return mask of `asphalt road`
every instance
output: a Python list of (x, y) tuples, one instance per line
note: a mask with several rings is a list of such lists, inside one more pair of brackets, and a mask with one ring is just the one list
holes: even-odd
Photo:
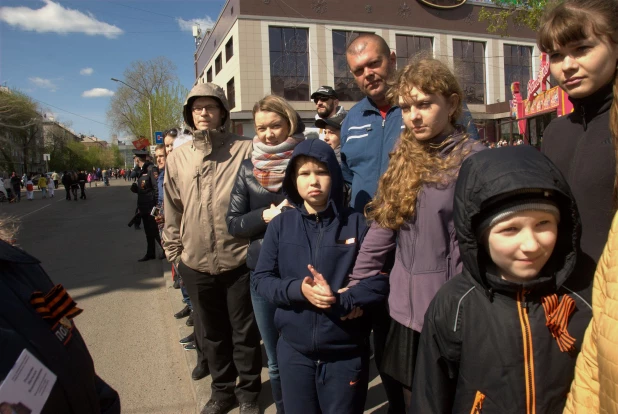
[[(41, 260), (43, 266), (55, 283), (62, 283), (83, 311), (75, 320), (87, 344), (94, 360), (97, 373), (120, 393), (123, 413), (152, 413), (179, 414), (199, 412), (210, 396), (210, 376), (198, 381), (192, 381), (190, 375), (196, 361), (195, 352), (184, 351), (177, 341), (192, 331), (184, 325), (184, 320), (175, 320), (172, 315), (182, 307), (180, 292), (171, 287), (169, 264), (164, 261), (154, 260), (142, 263), (136, 261), (147, 252), (144, 231), (126, 227), (135, 210), (136, 196), (129, 191), (129, 183), (122, 180), (112, 180), (110, 188), (102, 186), (87, 188), (87, 200), (66, 201), (63, 186), (57, 190), (54, 198), (41, 199), (41, 192), (35, 191), (35, 200), (26, 202), (24, 193), (21, 202), (16, 204), (0, 203), (0, 215), (15, 217), (20, 226), (16, 241), (20, 247)], [(373, 364), (365, 413), (386, 413), (384, 393)], [(265, 354), (263, 351), (263, 388), (259, 404), (267, 414), (276, 412), (270, 393)]]

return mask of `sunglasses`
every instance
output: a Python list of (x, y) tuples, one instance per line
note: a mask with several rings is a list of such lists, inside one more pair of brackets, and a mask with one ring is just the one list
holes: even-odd
[(326, 102), (331, 99), (331, 97), (321, 96), (320, 97), (316, 97), (314, 100), (314, 103), (317, 104), (319, 100), (321, 102)]

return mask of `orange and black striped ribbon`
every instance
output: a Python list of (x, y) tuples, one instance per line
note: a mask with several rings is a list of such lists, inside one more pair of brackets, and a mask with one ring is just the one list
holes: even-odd
[(567, 328), (568, 320), (575, 307), (575, 301), (570, 296), (565, 294), (559, 302), (557, 294), (542, 297), (542, 303), (545, 311), (546, 321), (546, 325), (549, 329), (556, 340), (561, 351), (564, 352), (570, 352), (574, 350), (575, 339), (568, 333)]
[(75, 302), (70, 296), (64, 287), (60, 283), (51, 289), (45, 296), (42, 292), (38, 291), (33, 292), (30, 299), (30, 303), (41, 316), (53, 324), (64, 317), (71, 319), (80, 314), (83, 310), (77, 307)]

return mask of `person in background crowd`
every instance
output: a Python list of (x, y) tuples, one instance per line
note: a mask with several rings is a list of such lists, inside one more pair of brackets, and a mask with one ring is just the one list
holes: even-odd
[(58, 189), (59, 181), (59, 174), (57, 172), (53, 172), (51, 176), (52, 181), (53, 179), (54, 184), (54, 188), (57, 189)]
[(315, 119), (325, 119), (333, 117), (336, 115), (344, 115), (348, 112), (343, 107), (339, 105), (339, 100), (336, 92), (331, 86), (320, 86), (311, 96), (311, 100), (313, 100), (316, 106), (316, 114)]
[(68, 171), (64, 170), (62, 177), (62, 183), (65, 189), (66, 193), (65, 199), (68, 201), (72, 200), (71, 199), (70, 191), (71, 183), (71, 176)]
[[(174, 284), (174, 288), (180, 288), (182, 296), (182, 301), (185, 305), (182, 309), (174, 314), (175, 319), (187, 318), (186, 325), (191, 327), (195, 324), (192, 304), (188, 293), (176, 266), (172, 265), (172, 269)], [(178, 128), (170, 128), (164, 132), (164, 145), (165, 155), (168, 157), (174, 148), (174, 143), (178, 135)], [(195, 342), (195, 331), (178, 341), (183, 345), (185, 350), (193, 350), (197, 349)], [(159, 195), (162, 204), (164, 199), (162, 191)], [(159, 179), (162, 184), (164, 182), (161, 175), (160, 175)], [(164, 224), (164, 216), (162, 221)]]
[(13, 172), (11, 176), (10, 183), (13, 193), (13, 197), (15, 197), (16, 201), (20, 203), (21, 197), (21, 181), (19, 177), (16, 173), (17, 172)]
[(330, 118), (324, 119), (320, 118), (315, 121), (315, 126), (319, 128), (324, 130), (324, 140), (335, 152), (338, 161), (341, 165), (341, 153), (340, 155), (341, 147), (340, 137), (341, 135), (341, 126), (345, 118), (346, 114), (342, 113), (343, 114), (338, 114)]
[(229, 233), (234, 237), (250, 239), (250, 243), (247, 255), (247, 266), (251, 272), (251, 299), (256, 319), (268, 358), (268, 370), (273, 398), (279, 414), (285, 413), (283, 402), (276, 351), (279, 332), (275, 326), (274, 317), (277, 307), (255, 291), (255, 282), (253, 274), (259, 255), (263, 237), (269, 223), (289, 204), (282, 193), (281, 189), (286, 169), (295, 147), (306, 138), (303, 134), (304, 126), (300, 117), (287, 101), (278, 96), (268, 95), (255, 104), (252, 111), (256, 133), (253, 143), (253, 152), (251, 158), (242, 162), (232, 191), (226, 220)]
[(464, 162), (456, 185), (454, 209), (455, 225), (464, 265), (463, 271), (441, 288), (427, 310), (420, 343), (414, 380), (411, 413), (487, 412), (492, 413), (562, 413), (573, 376), (577, 356), (592, 313), (590, 306), (592, 271), (583, 272), (578, 259), (581, 227), (576, 205), (565, 178), (547, 158), (530, 146), (500, 148), (473, 155)]
[(158, 231), (157, 223), (151, 213), (157, 202), (157, 186), (158, 170), (148, 159), (148, 150), (133, 150), (137, 162), (141, 169), (140, 177), (136, 183), (132, 184), (131, 191), (138, 195), (137, 202), (137, 209), (143, 223), (147, 242), (147, 253), (137, 261), (141, 262), (156, 259), (156, 248), (155, 241), (161, 247), (161, 238)]
[(74, 201), (77, 201), (77, 191), (79, 187), (79, 183), (78, 176), (77, 172), (73, 171), (69, 171), (69, 173), (71, 177), (71, 183), (70, 188), (72, 196)]
[(34, 185), (32, 181), (30, 176), (28, 176), (26, 183), (26, 187), (27, 197), (28, 201), (32, 201), (34, 197)]
[(255, 288), (257, 293), (276, 305), (277, 326), (280, 336), (277, 345), (277, 357), (281, 379), (284, 407), (287, 414), (341, 413), (358, 414), (363, 413), (369, 378), (369, 352), (368, 341), (371, 327), (367, 315), (356, 320), (345, 318), (356, 308), (369, 307), (384, 300), (388, 293), (388, 282), (385, 275), (377, 272), (347, 292), (340, 292), (347, 282), (350, 271), (367, 230), (363, 215), (344, 205), (344, 184), (340, 168), (332, 148), (320, 140), (307, 140), (297, 145), (287, 166), (282, 190), (294, 208), (276, 216), (267, 228), (255, 272)]
[(186, 100), (183, 111), (184, 120), (193, 133), (193, 140), (174, 149), (167, 160), (164, 186), (165, 220), (164, 234), (166, 255), (169, 261), (176, 263), (191, 299), (195, 315), (195, 332), (198, 360), (192, 376), (195, 380), (205, 377), (210, 371), (212, 377), (211, 396), (201, 413), (218, 414), (226, 413), (239, 402), (241, 414), (257, 414), (259, 410), (257, 401), (261, 388), (261, 354), (259, 334), (251, 304), (249, 284), (249, 270), (246, 266), (247, 240), (235, 238), (228, 234), (225, 219), (228, 210), (230, 193), (242, 161), (251, 155), (252, 140), (229, 133), (231, 121), (228, 102), (222, 88), (211, 83), (199, 83), (193, 87)]
[(54, 197), (55, 188), (55, 184), (50, 175), (46, 176), (47, 180), (47, 186), (48, 194), (50, 195), (50, 199)]
[(37, 186), (42, 193), (42, 198), (45, 199), (47, 195), (47, 179), (45, 175), (41, 174), (37, 182)]
[(79, 185), (80, 191), (80, 199), (86, 199), (85, 187), (87, 179), (86, 175), (85, 170), (80, 170), (77, 177)]
[(25, 172), (22, 176), (22, 183), (21, 187), (24, 188), (25, 188), (25, 187), (28, 177), (26, 173)]
[(614, 184), (618, 178), (616, 171), (616, 152), (618, 148), (618, 74), (617, 70), (618, 52), (618, 23), (615, 18), (618, 6), (614, 0), (566, 0), (544, 16), (538, 35), (538, 47), (549, 56), (551, 73), (575, 107), (573, 113), (555, 119), (545, 128), (541, 149), (556, 165), (565, 176), (573, 192), (581, 214), (582, 228), (581, 250), (596, 263), (600, 257), (608, 235), (613, 215), (618, 205), (618, 199)]
[(89, 185), (89, 188), (91, 188), (93, 179), (92, 175), (93, 174), (89, 172), (87, 176), (87, 181)]
[(452, 210), (455, 184), (460, 166), (470, 154), (487, 149), (481, 143), (470, 138), (463, 127), (457, 123), (462, 111), (463, 92), (455, 76), (445, 64), (435, 59), (419, 59), (413, 61), (396, 74), (387, 96), (392, 105), (396, 103), (402, 112), (405, 128), (393, 153), (387, 170), (380, 180), (376, 197), (366, 206), (366, 215), (371, 224), (350, 278), (350, 286), (362, 278), (374, 275), (386, 266), (389, 256), (395, 250), (395, 261), (389, 276), (390, 290), (388, 305), (391, 318), (380, 369), (402, 385), (406, 410), (409, 406), (419, 338), (423, 327), (423, 319), (429, 303), (440, 287), (461, 270), (461, 262), (453, 222)]
[(169, 155), (173, 150), (174, 146), (174, 142), (178, 136), (178, 129), (176, 128), (170, 128), (164, 132), (164, 142), (166, 154)]
[[(338, 96), (335, 90), (329, 86), (320, 86), (311, 96), (311, 98), (314, 102), (316, 106), (316, 113), (315, 118), (316, 120), (329, 118), (340, 114), (344, 115), (348, 112), (339, 104)], [(319, 138), (319, 139), (324, 140), (325, 136), (325, 130), (321, 128), (312, 128), (306, 128), (304, 133), (306, 138), (311, 139)]]

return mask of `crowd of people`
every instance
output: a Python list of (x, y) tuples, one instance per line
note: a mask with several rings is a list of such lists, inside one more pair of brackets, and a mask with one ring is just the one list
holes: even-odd
[[(380, 36), (364, 33), (350, 43), (345, 56), (364, 98), (346, 112), (332, 87), (322, 86), (311, 95), (316, 107), (315, 126), (307, 129), (291, 105), (279, 96), (266, 96), (253, 106), (254, 139), (231, 134), (228, 102), (222, 89), (211, 83), (195, 85), (184, 102), (183, 118), (192, 138), (181, 145), (169, 145), (179, 132), (175, 129), (156, 150), (157, 166), (142, 163), (136, 190), (152, 188), (152, 200), (139, 211), (153, 209), (167, 260), (172, 262), (186, 306), (174, 316), (190, 318), (195, 331), (180, 342), (198, 353), (193, 379), (212, 376), (211, 396), (202, 413), (223, 413), (239, 403), (241, 413), (257, 413), (261, 365), (260, 338), (265, 346), (272, 396), (278, 413), (363, 413), (372, 351), (392, 413), (503, 412), (560, 412), (565, 406), (574, 412), (603, 412), (603, 404), (616, 404), (589, 382), (613, 378), (597, 360), (595, 321), (606, 302), (603, 289), (592, 298), (593, 275), (609, 233), (615, 202), (615, 123), (608, 114), (618, 106), (613, 97), (618, 51), (616, 23), (606, 17), (616, 13), (616, 5), (607, 0), (568, 0), (545, 15), (538, 46), (549, 55), (551, 72), (576, 106), (574, 112), (549, 124), (540, 151), (522, 142), (500, 142), (492, 149), (478, 139), (467, 118), (463, 92), (452, 70), (436, 59), (418, 58), (396, 72), (395, 55)], [(144, 260), (156, 258), (150, 246)], [(599, 143), (588, 148), (589, 139)]]
[(174, 128), (165, 132), (165, 143), (156, 147), (154, 164), (146, 151), (134, 151), (139, 174), (130, 189), (137, 194), (137, 216), (143, 221), (148, 250), (140, 261), (156, 260), (156, 246), (161, 244), (187, 305), (174, 316), (190, 319), (195, 331), (180, 342), (197, 352), (193, 380), (212, 376), (211, 395), (201, 413), (224, 414), (237, 405), (241, 414), (259, 414), (258, 397), (262, 389), (260, 339), (264, 342), (273, 401), (279, 414), (362, 413), (367, 398), (371, 352), (388, 399), (388, 413), (512, 412), (517, 413), (618, 413), (616, 349), (618, 345), (618, 273), (615, 266), (618, 237), (616, 149), (618, 145), (618, 3), (614, 0), (567, 0), (544, 14), (538, 36), (539, 48), (550, 57), (550, 72), (574, 104), (574, 112), (549, 123), (540, 150), (528, 145), (508, 145), (490, 149), (476, 138), (456, 75), (440, 60), (419, 57), (396, 71), (396, 57), (382, 37), (363, 32), (346, 49), (347, 65), (365, 97), (346, 112), (332, 87), (322, 86), (311, 96), (316, 106), (315, 128), (307, 128), (287, 100), (270, 94), (255, 103), (252, 112), (256, 135), (252, 139), (231, 133), (230, 107), (222, 88), (212, 83), (195, 84), (184, 103), (183, 116), (188, 136)]

